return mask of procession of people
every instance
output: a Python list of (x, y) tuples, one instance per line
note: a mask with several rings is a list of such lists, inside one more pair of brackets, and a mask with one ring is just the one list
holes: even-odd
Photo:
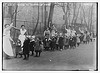
[[(3, 50), (4, 56), (2, 56), (6, 59), (10, 59), (12, 57), (16, 58), (19, 57), (21, 58), (22, 56), (23, 60), (27, 60), (29, 59), (29, 55), (30, 56), (40, 57), (43, 50), (44, 51), (54, 51), (58, 50), (60, 51), (68, 49), (75, 49), (75, 48), (80, 46), (80, 44), (88, 44), (88, 43), (93, 41), (93, 33), (88, 31), (81, 32), (80, 34), (77, 33), (74, 29), (74, 28), (72, 29), (68, 28), (68, 30), (65, 26), (65, 31), (66, 31), (65, 33), (61, 32), (60, 33), (54, 25), (53, 25), (51, 30), (50, 31), (48, 27), (44, 32), (44, 38), (40, 37), (38, 37), (34, 35), (31, 36), (27, 34), (27, 29), (26, 31), (25, 25), (21, 25), (21, 29), (19, 29), (17, 30), (20, 30), (20, 34), (19, 37), (18, 37), (16, 42), (14, 41), (13, 40), (10, 36), (10, 29), (13, 28), (17, 29), (17, 28), (13, 26), (13, 23), (9, 24), (11, 25), (7, 24), (6, 24), (4, 29), (3, 36)], [(15, 53), (13, 50), (12, 45), (15, 44)], [(12, 44), (11, 45), (11, 40), (14, 43)]]

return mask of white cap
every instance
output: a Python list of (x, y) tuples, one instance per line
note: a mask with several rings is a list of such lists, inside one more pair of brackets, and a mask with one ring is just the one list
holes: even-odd
[(32, 37), (33, 38), (35, 38), (34, 34)]
[(32, 36), (28, 35), (26, 37), (30, 38)]
[(62, 33), (60, 33), (60, 36), (62, 36)]

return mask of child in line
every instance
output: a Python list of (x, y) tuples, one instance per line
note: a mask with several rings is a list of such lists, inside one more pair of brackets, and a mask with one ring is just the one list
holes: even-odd
[(59, 38), (58, 42), (60, 50), (62, 51), (64, 44), (64, 39), (62, 35), (62, 34), (61, 32)]
[(15, 57), (16, 59), (19, 54), (21, 59), (22, 55), (20, 52), (22, 51), (21, 48), (21, 42), (18, 38), (15, 44), (16, 46), (15, 53)]
[(23, 45), (23, 51), (24, 59), (22, 60), (28, 60), (29, 58), (29, 46), (30, 40), (27, 36), (26, 38)]
[(34, 57), (40, 57), (41, 51), (42, 53), (43, 45), (43, 44), (40, 38), (36, 38), (36, 40), (35, 44), (36, 42), (35, 46), (35, 50), (36, 56)]
[(81, 45), (80, 44), (80, 39), (78, 35), (77, 36), (77, 46)]
[(35, 55), (34, 54), (35, 42), (35, 36), (32, 36), (31, 39), (29, 46), (31, 52), (31, 56)]

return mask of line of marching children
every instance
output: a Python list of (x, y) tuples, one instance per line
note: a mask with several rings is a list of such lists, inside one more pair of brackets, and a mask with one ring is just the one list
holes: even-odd
[(20, 40), (17, 40), (16, 45), (16, 54), (15, 58), (17, 58), (19, 54), (19, 57), (23, 57), (24, 56), (23, 60), (28, 60), (31, 52), (31, 56), (35, 55), (34, 56), (36, 57), (40, 57), (42, 51), (49, 51), (60, 50), (60, 51), (64, 49), (74, 49), (80, 45), (80, 43), (84, 42), (82, 43), (89, 43), (87, 42), (92, 41), (93, 36), (92, 38), (91, 34), (80, 34), (80, 35), (75, 33), (75, 35), (73, 36), (67, 36), (65, 33), (64, 36), (61, 32), (60, 34), (50, 37), (49, 38), (49, 34), (45, 34), (47, 35), (43, 38), (33, 36), (29, 37), (26, 37), (25, 41), (24, 42), (22, 47), (21, 48), (21, 44)]
[(80, 34), (74, 33), (72, 33), (69, 35), (65, 33), (65, 34), (60, 33), (54, 36), (50, 37), (49, 34), (49, 33), (44, 36), (46, 36), (44, 40), (43, 41), (44, 45), (43, 45), (46, 51), (51, 50), (52, 51), (57, 50), (70, 49), (74, 49), (80, 45), (81, 43), (85, 44), (89, 44), (87, 43), (92, 42), (93, 38), (93, 33), (90, 33), (86, 31), (86, 32)]
[(57, 50), (62, 50), (68, 48), (66, 49), (70, 48), (71, 49), (76, 47), (76, 43), (79, 47), (80, 41), (80, 39), (78, 35), (74, 36), (68, 36), (64, 35), (64, 37), (61, 32), (58, 36), (53, 36), (50, 38), (45, 37), (45, 39), (43, 41), (45, 50), (47, 51), (50, 50), (52, 51)]
[(15, 44), (16, 46), (15, 54), (16, 54), (15, 58), (17, 58), (19, 55), (20, 59), (22, 57), (24, 57), (23, 60), (28, 60), (31, 52), (31, 56), (33, 56), (35, 51), (35, 57), (40, 57), (40, 55), (43, 49), (43, 43), (41, 39), (41, 38), (36, 37), (35, 39), (35, 36), (31, 36), (33, 37), (26, 37), (25, 41), (24, 42), (22, 48), (21, 46), (21, 42), (18, 38)]
[[(10, 29), (13, 28), (17, 29), (19, 30), (18, 28), (14, 27), (13, 27), (13, 23), (9, 24), (11, 25), (7, 24), (5, 26), (3, 36), (3, 52), (5, 59), (9, 59), (9, 58), (14, 56), (14, 52), (15, 54), (15, 58), (19, 57), (17, 56), (22, 57), (24, 57), (23, 60), (28, 60), (31, 52), (31, 55), (36, 55), (34, 56), (39, 57), (42, 51), (43, 50), (47, 51), (50, 50), (54, 51), (55, 50), (62, 50), (68, 48), (74, 48), (80, 45), (81, 41), (82, 42), (86, 44), (90, 42), (91, 40), (92, 42), (93, 34), (91, 33), (85, 32), (85, 33), (78, 35), (75, 30), (67, 29), (66, 28), (67, 33), (61, 34), (63, 33), (57, 33), (57, 30), (54, 25), (51, 31), (47, 28), (44, 32), (44, 38), (32, 36), (28, 37), (30, 36), (27, 36), (27, 30), (26, 30), (24, 25), (21, 25), (20, 34), (18, 38), (17, 37), (16, 41), (12, 41), (14, 40), (10, 37)], [(15, 52), (12, 51), (14, 50), (12, 46), (14, 45), (11, 44), (11, 40), (13, 44), (14, 42), (15, 48)]]

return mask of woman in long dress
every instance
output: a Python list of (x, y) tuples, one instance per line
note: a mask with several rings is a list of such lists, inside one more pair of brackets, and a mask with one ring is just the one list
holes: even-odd
[(26, 35), (27, 30), (26, 30), (24, 25), (21, 25), (20, 33), (19, 38), (19, 39), (21, 42), (21, 47), (22, 47), (26, 37), (25, 35)]
[(7, 58), (8, 60), (9, 56), (14, 56), (13, 49), (12, 48), (11, 41), (13, 41), (14, 42), (10, 36), (10, 30), (13, 26), (13, 23), (9, 24), (11, 25), (7, 24), (5, 25), (3, 37), (3, 51), (5, 56), (4, 56), (6, 60)]

